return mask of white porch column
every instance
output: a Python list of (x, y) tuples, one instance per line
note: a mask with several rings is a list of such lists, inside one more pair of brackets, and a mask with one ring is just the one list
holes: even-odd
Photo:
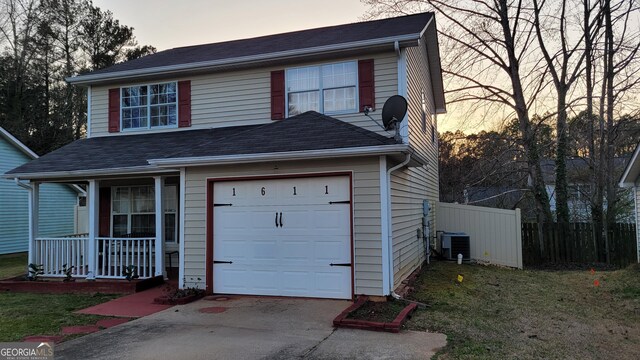
[(29, 225), (28, 264), (35, 264), (38, 260), (36, 254), (36, 239), (38, 235), (39, 211), (39, 182), (34, 182), (30, 184), (32, 189), (28, 192), (28, 203), (29, 221)]
[(94, 280), (96, 276), (97, 264), (96, 260), (97, 252), (96, 243), (97, 245), (97, 239), (99, 232), (99, 181), (95, 180), (89, 180), (89, 184), (87, 196), (89, 225), (88, 231), (89, 235), (87, 262), (88, 265), (87, 280)]
[(164, 214), (163, 197), (164, 179), (160, 176), (154, 177), (155, 185), (155, 218), (156, 230), (155, 253), (155, 276), (162, 276), (166, 279), (166, 270), (164, 264), (165, 253), (164, 252)]
[(180, 245), (179, 250), (179, 288), (183, 289), (185, 285), (184, 283), (185, 273), (184, 269), (185, 265), (185, 206), (186, 184), (186, 172), (185, 168), (181, 168), (180, 173), (180, 181), (179, 204), (179, 210), (178, 214), (179, 220), (179, 241)]

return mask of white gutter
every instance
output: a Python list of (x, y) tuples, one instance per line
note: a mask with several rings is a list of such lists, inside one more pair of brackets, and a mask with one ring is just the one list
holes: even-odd
[(246, 154), (217, 156), (213, 156), (178, 158), (156, 159), (148, 160), (149, 164), (162, 167), (210, 165), (248, 163), (267, 161), (298, 160), (304, 159), (331, 158), (372, 155), (379, 155), (393, 153), (405, 153), (410, 151), (409, 146), (405, 144), (399, 144), (395, 145), (386, 145), (366, 147), (347, 148), (312, 150), (297, 151), (270, 153)]
[[(252, 163), (271, 161), (281, 161), (302, 160), (382, 155), (391, 154), (412, 153), (408, 144), (394, 144), (377, 146), (330, 149), (266, 153), (180, 158), (154, 159), (147, 160), (150, 165), (121, 168), (100, 169), (34, 173), (16, 173), (0, 176), (7, 178), (36, 179), (66, 179), (80, 177), (115, 176), (134, 174), (159, 174), (171, 172), (178, 172), (180, 167), (193, 166)], [(425, 160), (421, 159), (416, 154), (416, 159), (423, 164), (426, 164)]]
[(0, 136), (4, 137), (5, 139), (17, 147), (25, 154), (33, 159), (37, 159), (39, 156), (19, 140), (6, 130), (4, 128), (0, 127)]
[(407, 165), (411, 160), (411, 154), (407, 153), (404, 161), (401, 163), (387, 170), (385, 175), (388, 188), (386, 192), (387, 197), (386, 202), (387, 202), (386, 211), (386, 219), (388, 223), (387, 228), (388, 229), (387, 234), (388, 238), (386, 242), (389, 261), (389, 289), (389, 293), (395, 298), (400, 298), (394, 291), (394, 287), (393, 254), (393, 233), (391, 211), (391, 194), (390, 188), (391, 182), (390, 178), (392, 173), (397, 170)]
[(142, 69), (137, 69), (105, 73), (80, 75), (64, 79), (71, 84), (87, 84), (95, 82), (113, 80), (119, 80), (134, 77), (157, 75), (165, 75), (183, 71), (196, 70), (212, 70), (213, 68), (231, 65), (245, 65), (261, 61), (272, 60), (280, 60), (308, 55), (346, 50), (355, 50), (398, 42), (417, 41), (420, 37), (420, 33), (374, 39), (306, 48), (269, 53), (216, 60), (164, 66)]
[(639, 144), (634, 152), (632, 157), (619, 181), (619, 187), (630, 187), (634, 186), (635, 179), (631, 179), (629, 178), (631, 170), (634, 166), (640, 166), (640, 158), (639, 160), (640, 152), (640, 144)]
[(4, 178), (37, 179), (69, 178), (87, 176), (115, 176), (133, 174), (153, 174), (170, 172), (172, 170), (166, 169), (161, 169), (149, 166), (136, 166), (138, 167), (104, 169), (88, 170), (61, 171), (53, 172), (31, 173), (17, 173), (7, 174), (0, 176)]

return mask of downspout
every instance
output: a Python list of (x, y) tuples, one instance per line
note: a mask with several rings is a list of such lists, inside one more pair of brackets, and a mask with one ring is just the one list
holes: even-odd
[(32, 191), (33, 189), (33, 187), (29, 185), (25, 184), (21, 182), (20, 182), (19, 178), (14, 178), (14, 180), (17, 186), (21, 187), (29, 191)]
[(391, 206), (391, 173), (405, 166), (410, 162), (411, 158), (411, 154), (407, 153), (404, 161), (401, 163), (387, 170), (386, 177), (387, 186), (389, 187), (387, 191), (387, 200), (386, 198), (387, 206), (387, 212), (386, 217), (388, 222), (387, 233), (388, 239), (387, 244), (388, 248), (387, 249), (389, 261), (389, 292), (393, 298), (399, 299), (401, 297), (394, 292), (394, 278), (393, 255), (393, 231), (392, 227)]
[(38, 211), (34, 207), (34, 197), (38, 194), (34, 194), (35, 190), (33, 186), (20, 182), (19, 178), (15, 177), (14, 180), (16, 185), (28, 191), (28, 225), (29, 232), (28, 243), (28, 263), (30, 264), (35, 263), (34, 250), (35, 232), (34, 230), (37, 225), (37, 221), (38, 220), (34, 221), (34, 211)]
[(401, 55), (400, 50), (399, 41), (395, 41), (394, 44), (394, 49), (396, 53), (397, 56), (399, 57)]

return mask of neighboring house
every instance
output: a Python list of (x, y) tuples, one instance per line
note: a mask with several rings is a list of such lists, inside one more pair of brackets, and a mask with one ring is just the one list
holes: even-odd
[(640, 144), (638, 144), (631, 158), (626, 166), (619, 182), (619, 186), (625, 188), (629, 188), (633, 191), (635, 212), (636, 230), (637, 231), (636, 238), (638, 242), (638, 261), (640, 264)]
[[(568, 187), (568, 203), (571, 221), (576, 222), (591, 222), (591, 204), (590, 200), (591, 192), (591, 173), (587, 159), (581, 158), (567, 158), (566, 163)], [(555, 215), (556, 209), (555, 174), (555, 160), (542, 160), (542, 171), (546, 189), (550, 200), (550, 206), (551, 210)], [(632, 223), (635, 219), (631, 211), (625, 211), (618, 216), (617, 222)], [(618, 175), (621, 172), (628, 160), (626, 157), (619, 157), (614, 159), (614, 166)], [(625, 202), (632, 199), (631, 192), (624, 192), (618, 197)]]
[[(28, 192), (24, 189), (18, 187), (13, 179), (0, 179), (0, 254), (24, 252), (29, 250), (29, 225)], [(46, 184), (41, 187), (39, 199), (40, 219), (39, 227), (42, 235), (52, 236), (69, 235), (74, 234), (75, 230), (74, 216), (79, 194), (83, 193), (80, 189), (61, 184)], [(0, 126), (0, 174), (38, 158), (35, 153)]]
[[(88, 90), (88, 136), (4, 175), (37, 184), (61, 181), (88, 185), (89, 235), (83, 238), (79, 256), (72, 257), (78, 275), (93, 278), (124, 278), (122, 267), (131, 265), (141, 277), (164, 275), (166, 254), (178, 252), (172, 263), (179, 268), (179, 287), (197, 286), (216, 293), (318, 297), (351, 299), (358, 294), (387, 296), (425, 260), (426, 243), (434, 234), (434, 206), (438, 198), (438, 157), (436, 114), (446, 112), (435, 22), (432, 13), (328, 27), (234, 41), (171, 49), (66, 80)], [(408, 113), (400, 124), (401, 141), (380, 127), (383, 103), (396, 93), (408, 99)], [(34, 248), (43, 249), (54, 240), (32, 238)]]

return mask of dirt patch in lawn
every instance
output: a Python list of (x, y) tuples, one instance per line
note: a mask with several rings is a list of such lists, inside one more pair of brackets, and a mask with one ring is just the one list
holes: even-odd
[[(488, 266), (436, 262), (425, 267), (416, 282), (411, 298), (431, 305), (426, 309), (416, 311), (406, 325), (409, 329), (442, 332), (448, 335), (448, 346), (436, 356), (440, 359), (567, 359), (640, 359), (640, 265), (616, 271), (594, 271), (587, 270), (565, 271), (517, 270)], [(454, 281), (459, 273), (465, 277), (460, 285)]]
[(348, 314), (347, 318), (352, 319), (385, 323), (389, 323), (393, 321), (407, 305), (406, 303), (398, 301), (379, 302), (367, 301), (359, 308)]

